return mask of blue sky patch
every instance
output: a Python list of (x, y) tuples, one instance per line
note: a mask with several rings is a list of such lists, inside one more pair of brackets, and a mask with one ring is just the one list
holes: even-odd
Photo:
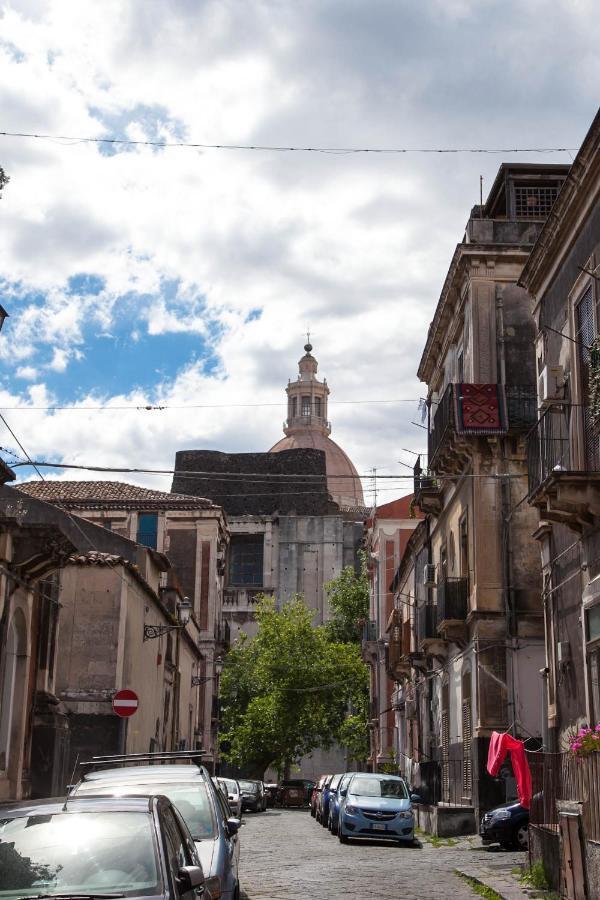
[[(186, 131), (184, 123), (170, 115), (166, 108), (158, 104), (152, 105), (138, 104), (131, 108), (114, 114), (96, 107), (89, 107), (88, 112), (104, 126), (105, 132), (101, 138), (131, 139), (131, 135), (127, 131), (128, 127), (133, 124), (140, 126), (144, 134), (144, 140), (153, 141), (181, 141), (186, 139)], [(136, 147), (117, 143), (104, 143), (99, 145), (99, 152), (105, 156), (113, 156), (119, 153), (132, 152)]]

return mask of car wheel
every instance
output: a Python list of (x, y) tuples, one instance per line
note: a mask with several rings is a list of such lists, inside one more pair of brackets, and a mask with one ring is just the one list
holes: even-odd
[(524, 851), (528, 849), (528, 825), (523, 824), (516, 829), (515, 836), (515, 844), (518, 849)]
[(311, 817), (315, 818), (315, 811), (311, 806), (310, 811), (310, 813)]
[(340, 843), (343, 844), (348, 844), (348, 840), (349, 840), (347, 836), (342, 833), (341, 827), (338, 832), (338, 838)]

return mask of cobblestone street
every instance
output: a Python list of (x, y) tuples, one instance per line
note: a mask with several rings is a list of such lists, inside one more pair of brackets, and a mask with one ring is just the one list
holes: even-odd
[(465, 900), (476, 896), (470, 887), (453, 872), (456, 868), (487, 882), (493, 877), (496, 889), (502, 885), (501, 897), (524, 898), (510, 869), (527, 862), (527, 854), (487, 850), (481, 847), (479, 838), (460, 839), (456, 845), (435, 847), (424, 838), (416, 849), (378, 843), (342, 845), (304, 811), (275, 809), (259, 815), (246, 815), (241, 835), (240, 880), (243, 900), (336, 900), (340, 898), (376, 898), (380, 900)]

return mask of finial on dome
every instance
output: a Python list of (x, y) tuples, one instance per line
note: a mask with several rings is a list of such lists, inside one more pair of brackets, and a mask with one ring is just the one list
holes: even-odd
[(309, 353), (311, 352), (313, 348), (311, 343), (310, 342), (310, 332), (311, 331), (307, 330), (307, 342), (304, 346), (305, 351)]

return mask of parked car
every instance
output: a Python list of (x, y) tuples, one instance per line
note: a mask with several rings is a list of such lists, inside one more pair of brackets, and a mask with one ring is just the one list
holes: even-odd
[(317, 781), (312, 791), (310, 801), (310, 808), (312, 817), (316, 817), (317, 809), (321, 792), (322, 792), (322, 787), (325, 780), (328, 776), (326, 775), (321, 775)]
[(342, 797), (341, 792), (346, 789), (351, 779), (355, 773), (345, 773), (342, 777), (335, 791), (330, 794), (329, 804), (328, 825), (329, 831), (333, 834), (337, 834), (340, 808)]
[(232, 816), (242, 819), (242, 801), (240, 789), (237, 780), (229, 778), (218, 777), (217, 780), (227, 800)]
[(207, 900), (204, 875), (193, 839), (180, 814), (165, 796), (102, 798), (90, 796), (83, 798), (18, 802), (0, 806), (0, 896), (27, 898), (60, 896), (109, 897), (151, 897), (165, 900), (196, 900), (202, 893)]
[(322, 775), (319, 781), (317, 788), (317, 792), (315, 814), (316, 821), (320, 823), (322, 818), (323, 802), (324, 793), (330, 782), (333, 777), (333, 774)]
[(281, 806), (308, 806), (310, 803), (310, 797), (315, 786), (315, 782), (309, 779), (295, 778), (297, 779), (288, 779), (281, 782), (278, 788), (277, 801)]
[(320, 823), (324, 828), (328, 828), (329, 814), (329, 809), (332, 793), (335, 792), (343, 776), (343, 772), (332, 776), (328, 783), (324, 786), (322, 794)]
[(254, 812), (261, 812), (266, 810), (266, 798), (264, 789), (264, 785), (262, 781), (244, 779), (239, 781), (242, 798), (242, 809)]
[(529, 811), (518, 802), (513, 801), (499, 806), (484, 814), (480, 824), (480, 836), (484, 845), (499, 844), (506, 849), (513, 849), (526, 850), (528, 846)]
[(339, 813), (338, 836), (341, 843), (347, 843), (350, 838), (393, 839), (405, 844), (414, 843), (414, 816), (408, 789), (404, 780), (398, 776), (362, 773), (354, 774), (346, 787), (341, 791), (344, 801)]
[(275, 806), (278, 790), (279, 787), (277, 783), (265, 783), (265, 794), (267, 805), (267, 807), (271, 807)]
[[(191, 832), (206, 878), (206, 886), (211, 895), (228, 900), (236, 900), (239, 896), (239, 882), (238, 873), (240, 820), (232, 816), (222, 792), (215, 788), (206, 769), (194, 762), (199, 756), (192, 751), (109, 757), (99, 757), (84, 765), (86, 774), (71, 791), (70, 797), (82, 797), (90, 795), (120, 797), (128, 795), (143, 795), (164, 794), (176, 806)], [(180, 759), (188, 759), (188, 764), (177, 764)], [(151, 761), (153, 765), (142, 765)]]

